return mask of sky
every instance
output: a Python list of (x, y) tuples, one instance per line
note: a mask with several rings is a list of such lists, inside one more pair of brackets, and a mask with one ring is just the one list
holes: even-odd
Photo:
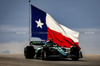
[[(50, 14), (58, 23), (63, 25), (73, 30), (80, 32), (79, 39), (79, 44), (84, 55), (85, 54), (100, 54), (99, 48), (100, 46), (100, 42), (99, 44), (100, 38), (100, 0), (31, 0), (31, 4), (40, 9)], [(29, 4), (28, 0), (0, 0), (0, 53), (23, 53), (23, 50), (26, 45), (28, 45), (28, 38), (29, 14)], [(37, 38), (33, 38), (30, 40), (42, 40), (38, 38)]]

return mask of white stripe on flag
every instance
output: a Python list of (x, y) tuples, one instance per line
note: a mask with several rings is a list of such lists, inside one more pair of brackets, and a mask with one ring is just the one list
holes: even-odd
[(48, 27), (52, 30), (56, 31), (67, 37), (71, 39), (75, 42), (80, 42), (78, 40), (79, 32), (74, 31), (64, 26), (59, 24), (47, 13), (46, 16), (46, 21), (47, 27)]

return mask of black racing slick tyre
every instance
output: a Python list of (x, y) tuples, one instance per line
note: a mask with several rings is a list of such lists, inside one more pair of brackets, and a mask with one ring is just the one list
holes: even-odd
[(43, 60), (47, 59), (47, 55), (46, 51), (43, 51), (42, 54), (41, 59)]
[(49, 53), (49, 48), (47, 47), (43, 47), (41, 54), (41, 59), (43, 60), (48, 59), (48, 53), (49, 55), (48, 51)]
[(24, 55), (26, 59), (33, 59), (35, 55), (35, 50), (33, 46), (26, 46), (24, 49)]
[(81, 51), (79, 53), (79, 57), (82, 58), (83, 58), (83, 55)]
[(71, 47), (70, 50), (71, 51), (70, 54), (75, 56), (76, 57), (72, 57), (70, 58), (74, 61), (77, 61), (79, 58), (79, 51), (78, 47)]

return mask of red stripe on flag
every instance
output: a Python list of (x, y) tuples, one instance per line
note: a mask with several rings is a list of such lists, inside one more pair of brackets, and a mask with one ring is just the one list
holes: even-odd
[(47, 27), (48, 31), (47, 37), (47, 41), (50, 37), (51, 38), (53, 39), (53, 42), (58, 43), (60, 47), (61, 46), (64, 47), (62, 46), (66, 45), (66, 48), (70, 48), (73, 44), (74, 45), (79, 47), (80, 50), (80, 48), (78, 44), (78, 42), (75, 42), (69, 38), (65, 36), (64, 36), (60, 33), (50, 29), (51, 28)]

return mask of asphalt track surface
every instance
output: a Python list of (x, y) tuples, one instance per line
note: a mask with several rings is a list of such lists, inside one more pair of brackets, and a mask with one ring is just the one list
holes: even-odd
[(48, 60), (34, 59), (25, 59), (23, 54), (0, 54), (0, 66), (100, 66), (100, 55), (84, 55), (84, 57), (83, 58), (78, 60), (79, 61), (73, 61), (69, 58), (64, 59), (60, 60), (52, 60), (54, 59)]

